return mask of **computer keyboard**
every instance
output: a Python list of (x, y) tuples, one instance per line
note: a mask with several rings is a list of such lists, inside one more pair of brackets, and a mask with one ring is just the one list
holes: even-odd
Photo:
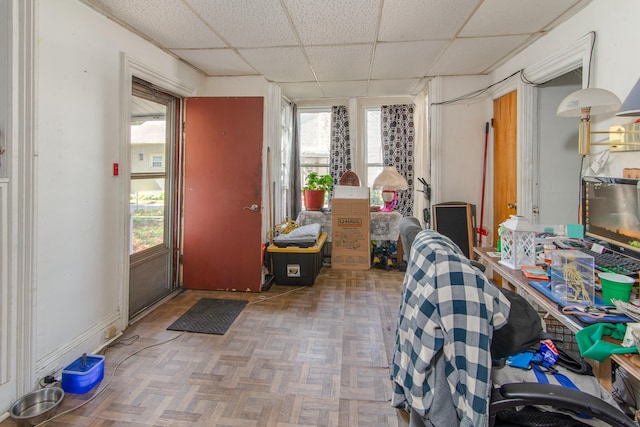
[(617, 253), (611, 252), (599, 253), (592, 251), (588, 248), (576, 248), (576, 249), (586, 254), (594, 257), (595, 268), (601, 271), (605, 271), (615, 273), (632, 276), (637, 276), (640, 269), (640, 261)]

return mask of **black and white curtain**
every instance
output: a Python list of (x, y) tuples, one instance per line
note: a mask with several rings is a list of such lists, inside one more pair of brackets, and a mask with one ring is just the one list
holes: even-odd
[(383, 166), (394, 166), (407, 181), (409, 190), (398, 192), (398, 198), (396, 210), (404, 216), (413, 216), (414, 165), (414, 157), (415, 135), (414, 116), (415, 104), (407, 105), (393, 105), (381, 107), (381, 139), (383, 154)]
[[(344, 106), (333, 106), (331, 112), (331, 130), (330, 153), (330, 174), (333, 179), (334, 185), (339, 183), (340, 179), (345, 172), (351, 170), (352, 166), (351, 157), (351, 148), (349, 134), (349, 120), (347, 108)], [(333, 198), (333, 186), (330, 195), (330, 199)]]
[(290, 219), (296, 219), (302, 208), (302, 186), (300, 174), (300, 166), (301, 162), (300, 155), (300, 144), (298, 130), (298, 119), (297, 104), (292, 103), (292, 144), (290, 178), (290, 185), (293, 190), (291, 196), (292, 198)]

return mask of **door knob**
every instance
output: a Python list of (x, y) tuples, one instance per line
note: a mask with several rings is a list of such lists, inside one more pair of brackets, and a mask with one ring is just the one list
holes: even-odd
[(517, 203), (513, 204), (515, 203), (508, 203), (507, 206), (510, 209), (516, 209), (517, 207)]
[(258, 211), (259, 207), (257, 204), (252, 204), (250, 207), (246, 206), (242, 209), (246, 209), (250, 210), (254, 212)]

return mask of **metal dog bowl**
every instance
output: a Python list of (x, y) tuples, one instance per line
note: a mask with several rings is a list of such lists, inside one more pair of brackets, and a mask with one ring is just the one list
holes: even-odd
[(29, 427), (34, 426), (47, 420), (53, 415), (58, 407), (62, 403), (64, 396), (64, 392), (62, 388), (58, 387), (51, 387), (47, 388), (43, 388), (25, 395), (16, 401), (11, 407), (10, 414), (12, 419), (21, 427)]

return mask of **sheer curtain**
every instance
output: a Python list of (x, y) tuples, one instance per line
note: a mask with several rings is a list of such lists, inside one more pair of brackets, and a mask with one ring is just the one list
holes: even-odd
[[(330, 173), (333, 179), (334, 185), (339, 183), (341, 176), (347, 171), (352, 169), (351, 152), (351, 148), (349, 136), (349, 118), (346, 106), (333, 106), (331, 110), (331, 130), (330, 153)], [(333, 196), (333, 187), (332, 187), (329, 201)]]
[(404, 216), (413, 216), (414, 164), (415, 130), (414, 120), (415, 104), (406, 104), (404, 105), (389, 105), (381, 107), (381, 139), (383, 154), (383, 166), (394, 166), (407, 181), (409, 190), (398, 192), (396, 210)]

